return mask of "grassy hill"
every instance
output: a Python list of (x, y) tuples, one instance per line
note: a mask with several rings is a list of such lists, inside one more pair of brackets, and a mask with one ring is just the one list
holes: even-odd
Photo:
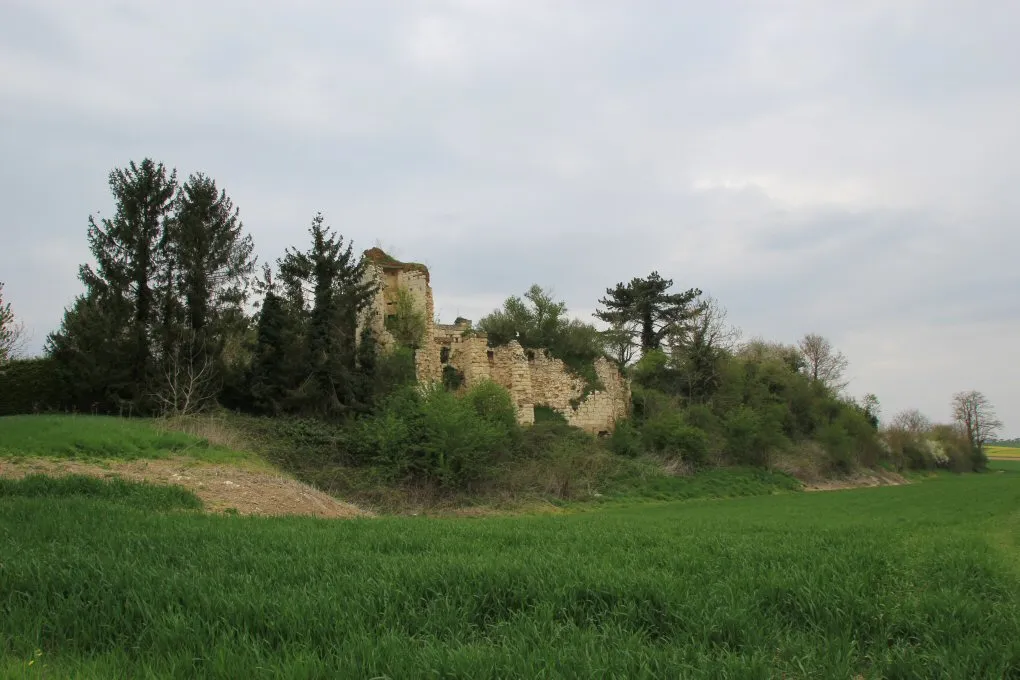
[[(274, 477), (285, 478), (293, 485), (304, 482), (303, 489), (295, 487), (294, 503), (303, 503), (302, 498), (314, 493), (322, 503), (333, 502), (327, 494), (378, 512), (407, 514), (504, 511), (538, 507), (557, 508), (573, 505), (736, 497), (801, 491), (801, 483), (786, 474), (751, 468), (707, 469), (696, 475), (676, 473), (655, 458), (623, 458), (603, 450), (550, 448), (551, 452), (493, 466), (490, 476), (470, 489), (454, 493), (380, 476), (377, 469), (344, 465), (340, 431), (321, 422), (283, 418), (260, 418), (222, 414), (169, 421), (98, 416), (38, 415), (0, 417), (0, 476), (6, 459), (11, 470), (48, 473), (117, 474), (136, 479), (171, 481), (187, 476), (201, 497), (209, 500), (209, 484), (223, 484), (225, 472), (236, 470), (228, 480), (241, 491), (245, 481), (254, 493), (269, 493)], [(233, 507), (229, 499), (216, 498), (218, 508)], [(202, 470), (213, 470), (215, 475), (202, 477)]]
[(56, 415), (21, 415), (0, 417), (0, 457), (15, 458), (40, 457), (85, 460), (117, 460), (124, 461), (148, 459), (185, 458), (208, 463), (243, 464), (265, 465), (260, 457), (250, 452), (210, 442), (207, 438), (196, 436), (171, 428), (170, 423), (146, 419), (132, 419), (107, 416)]

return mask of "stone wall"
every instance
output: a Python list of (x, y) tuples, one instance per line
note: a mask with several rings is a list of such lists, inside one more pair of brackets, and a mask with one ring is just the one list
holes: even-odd
[(473, 331), (470, 321), (462, 320), (452, 325), (434, 323), (434, 305), (428, 270), (421, 264), (396, 262), (377, 247), (364, 253), (370, 264), (369, 274), (381, 287), (364, 322), (370, 323), (383, 346), (391, 346), (394, 340), (385, 327), (385, 318), (394, 311), (397, 289), (404, 287), (426, 317), (426, 331), (420, 348), (415, 351), (416, 373), (420, 383), (442, 381), (444, 369), (458, 371), (463, 377), (463, 389), (467, 389), (485, 380), (492, 380), (508, 389), (518, 409), (518, 420), (523, 424), (534, 424), (536, 406), (546, 406), (562, 414), (570, 424), (596, 434), (611, 432), (617, 420), (627, 416), (630, 403), (630, 385), (612, 362), (599, 358), (594, 367), (604, 388), (584, 397), (585, 381), (569, 371), (566, 365), (543, 350), (526, 350), (515, 341), (501, 347), (488, 347), (486, 334)]

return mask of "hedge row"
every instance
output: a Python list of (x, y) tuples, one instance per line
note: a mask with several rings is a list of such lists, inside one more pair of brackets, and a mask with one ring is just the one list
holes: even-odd
[(58, 410), (61, 402), (61, 390), (54, 362), (49, 358), (35, 358), (12, 361), (0, 366), (0, 416)]

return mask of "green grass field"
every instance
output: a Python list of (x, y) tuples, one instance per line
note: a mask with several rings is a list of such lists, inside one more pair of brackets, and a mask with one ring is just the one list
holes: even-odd
[(26, 415), (0, 417), (0, 457), (18, 458), (35, 457), (93, 460), (129, 460), (186, 457), (205, 462), (235, 464), (252, 460), (252, 454), (212, 444), (206, 439), (160, 427), (156, 421), (102, 416)]
[(909, 486), (644, 505), (561, 516), (466, 519), (387, 518), (340, 521), (222, 517), (172, 510), (165, 498), (121, 504), (105, 490), (30, 490), (31, 482), (0, 489), (0, 677), (434, 678), (650, 677), (739, 678), (999, 678), (1020, 676), (1020, 474), (1009, 471), (983, 475), (943, 476)]

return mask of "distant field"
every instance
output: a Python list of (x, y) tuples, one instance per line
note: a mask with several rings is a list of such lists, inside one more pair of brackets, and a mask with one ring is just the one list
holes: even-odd
[(1003, 470), (1020, 472), (1020, 458), (1014, 459), (993, 459), (989, 461), (989, 469), (994, 470)]
[(985, 455), (991, 458), (1015, 458), (1020, 460), (1020, 448), (1009, 446), (985, 446)]
[(137, 492), (132, 503), (116, 503), (108, 487), (0, 487), (0, 677), (491, 678), (603, 677), (608, 678), (1002, 678), (1020, 675), (1020, 473), (944, 476), (908, 486), (657, 504), (560, 516), (466, 519), (391, 518), (338, 521), (210, 516), (168, 509), (179, 501)]

